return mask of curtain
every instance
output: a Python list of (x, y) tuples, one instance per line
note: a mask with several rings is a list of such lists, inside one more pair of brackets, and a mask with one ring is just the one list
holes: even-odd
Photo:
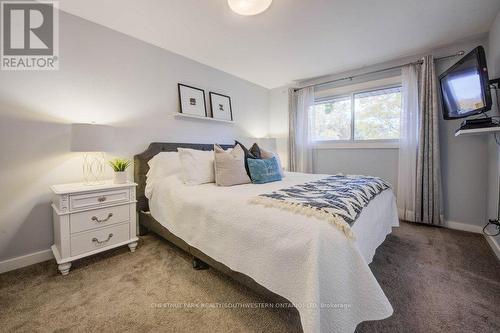
[(437, 89), (436, 77), (433, 56), (425, 56), (421, 66), (418, 91), (419, 95), (418, 138), (416, 181), (415, 220), (419, 222), (436, 225), (443, 225), (443, 220), (441, 202), (441, 174), (440, 167), (439, 128), (439, 115)]
[(397, 201), (399, 217), (402, 220), (415, 222), (415, 209), (417, 168), (418, 130), (419, 130), (418, 123), (419, 104), (418, 91), (418, 71), (420, 66), (413, 64), (402, 67), (402, 99), (403, 105), (401, 113), (399, 154)]
[(289, 89), (289, 169), (293, 172), (313, 173), (312, 141), (311, 125), (312, 115), (311, 109), (314, 105), (314, 88), (310, 87), (295, 91), (294, 89)]

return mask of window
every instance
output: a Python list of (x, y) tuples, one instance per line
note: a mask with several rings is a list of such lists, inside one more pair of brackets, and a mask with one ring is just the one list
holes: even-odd
[(352, 117), (351, 96), (340, 97), (321, 102), (315, 104), (313, 115), (313, 138), (318, 141), (329, 140), (349, 140), (351, 137), (351, 127)]
[(388, 140), (399, 140), (400, 118), (402, 103), (401, 86), (386, 88), (352, 93), (348, 95), (317, 100), (313, 109), (312, 124), (313, 139), (316, 141), (337, 141), (341, 140), (345, 141)]

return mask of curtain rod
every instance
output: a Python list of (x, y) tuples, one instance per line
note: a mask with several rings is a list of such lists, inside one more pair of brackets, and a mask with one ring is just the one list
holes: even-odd
[[(345, 77), (340, 78), (316, 84), (312, 84), (302, 87), (293, 89), (295, 92), (305, 88), (322, 86), (333, 83), (346, 80), (351, 80), (358, 77), (369, 75), (401, 68), (408, 65), (415, 64), (422, 64), (424, 60), (420, 60), (408, 63), (400, 65), (372, 71), (351, 76)], [(443, 60), (460, 56), (464, 55), (465, 53), (463, 50), (458, 52), (450, 55), (437, 58), (433, 59), (436, 61)]]

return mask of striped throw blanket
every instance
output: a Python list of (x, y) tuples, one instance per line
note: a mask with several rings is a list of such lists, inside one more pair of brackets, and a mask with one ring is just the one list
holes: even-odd
[(309, 182), (266, 194), (262, 194), (250, 201), (255, 204), (261, 204), (270, 207), (274, 207), (295, 212), (302, 215), (313, 216), (326, 220), (344, 232), (350, 239), (354, 238), (351, 228), (361, 212), (363, 208), (367, 206), (370, 201), (383, 191), (391, 187), (389, 184), (380, 178), (368, 176), (342, 175), (335, 175), (316, 181)]

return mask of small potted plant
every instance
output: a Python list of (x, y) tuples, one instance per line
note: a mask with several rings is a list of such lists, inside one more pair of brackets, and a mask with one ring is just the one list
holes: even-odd
[(127, 182), (127, 178), (126, 169), (130, 166), (131, 162), (130, 160), (117, 158), (110, 161), (109, 162), (114, 171), (114, 177), (113, 182), (116, 184), (122, 184)]

